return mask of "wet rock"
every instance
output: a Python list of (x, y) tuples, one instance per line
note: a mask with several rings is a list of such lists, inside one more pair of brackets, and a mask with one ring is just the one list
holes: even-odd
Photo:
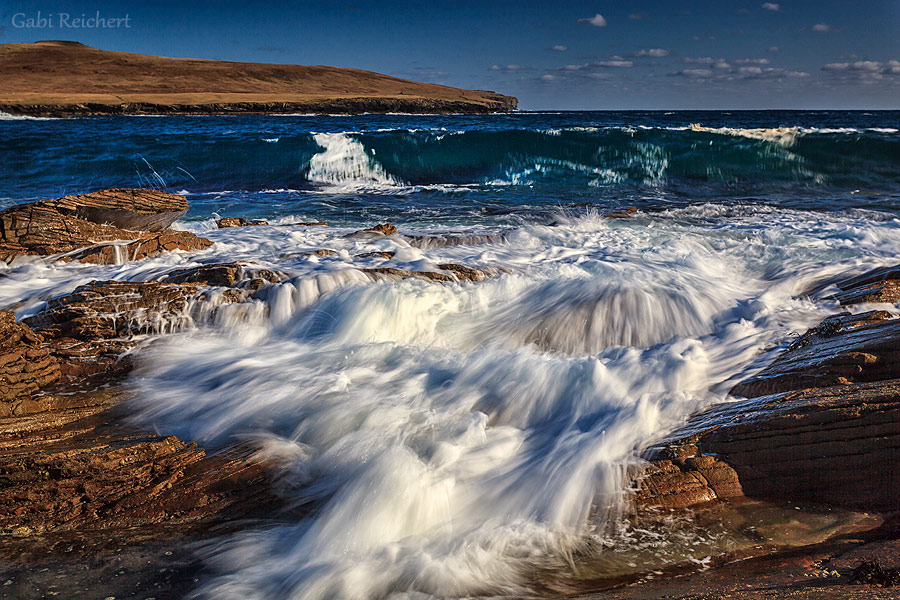
[(140, 234), (141, 238), (126, 244), (98, 244), (73, 253), (61, 258), (61, 262), (75, 260), (80, 262), (94, 264), (118, 264), (150, 257), (163, 253), (177, 250), (186, 251), (195, 251), (204, 249), (212, 245), (211, 241), (188, 232), (180, 231), (168, 231), (158, 234)]
[(461, 281), (465, 280), (475, 282), (482, 281), (492, 275), (493, 273), (483, 270), (476, 269), (453, 263), (447, 263), (443, 264), (439, 264), (438, 267), (443, 270), (451, 272), (455, 276), (457, 280)]
[(450, 282), (454, 281), (454, 277), (442, 273), (426, 271), (411, 271), (395, 268), (384, 267), (380, 268), (375, 268), (359, 269), (373, 280), (378, 281), (398, 281), (409, 278), (413, 278), (427, 280), (437, 282)]
[(239, 217), (227, 217), (216, 221), (218, 228), (244, 227), (247, 226), (261, 226), (270, 224), (266, 221), (262, 220), (247, 221), (249, 220)]
[(401, 236), (412, 246), (424, 250), (451, 246), (470, 245), (497, 244), (505, 242), (505, 237), (501, 235), (479, 235), (457, 234), (443, 234), (439, 235)]
[(330, 256), (336, 256), (339, 254), (335, 251), (330, 249), (320, 249), (304, 253), (305, 256), (315, 256), (319, 257)]
[(895, 303), (900, 301), (900, 264), (873, 270), (851, 278), (840, 281), (836, 284), (840, 291), (834, 297), (843, 305), (848, 305), (866, 302), (881, 303)]
[(411, 271), (387, 267), (359, 269), (373, 280), (399, 281), (403, 279), (414, 278), (443, 283), (465, 281), (482, 281), (498, 272), (494, 270), (480, 270), (456, 264), (449, 263), (439, 265), (440, 270), (449, 271), (449, 274), (432, 271)]
[(384, 223), (348, 234), (344, 237), (363, 238), (368, 238), (369, 239), (393, 235), (397, 233), (397, 229), (392, 223)]
[[(21, 255), (35, 255), (46, 256), (68, 253), (62, 260), (78, 260), (99, 264), (109, 264), (138, 259), (173, 250), (198, 250), (209, 246), (212, 242), (189, 233), (164, 230), (166, 226), (179, 217), (188, 207), (183, 197), (150, 190), (121, 190), (117, 189), (15, 206), (0, 213), (0, 260), (8, 262)], [(154, 213), (153, 202), (160, 203), (160, 209)], [(129, 229), (109, 223), (136, 228)]]
[(248, 451), (230, 451), (210, 459), (202, 449), (171, 436), (164, 437), (123, 425), (116, 406), (124, 398), (120, 392), (105, 391), (59, 397), (62, 402), (45, 408), (39, 415), (23, 415), (0, 423), (0, 533), (18, 533), (24, 545), (34, 546), (35, 538), (56, 532), (89, 528), (95, 532), (120, 530), (120, 545), (128, 543), (129, 531), (145, 525), (166, 524), (184, 531), (242, 517), (261, 517), (279, 505), (268, 485), (264, 467), (252, 461)]
[(630, 218), (634, 216), (638, 211), (636, 207), (628, 207), (626, 208), (618, 209), (611, 212), (605, 215), (605, 218), (612, 219), (617, 219)]
[(830, 317), (798, 339), (768, 367), (755, 376), (734, 387), (731, 393), (738, 396), (753, 397), (809, 387), (821, 387), (859, 382), (900, 378), (900, 319), (892, 319), (890, 313), (881, 310), (854, 315), (846, 313)]
[(15, 316), (11, 312), (0, 311), (0, 417), (7, 416), (15, 411), (14, 401), (29, 398), (33, 393), (57, 380), (60, 374), (60, 368), (58, 362), (43, 345), (42, 337), (34, 333), (28, 326), (16, 322)]
[(233, 287), (256, 290), (270, 283), (277, 283), (287, 279), (288, 275), (280, 271), (258, 267), (245, 263), (218, 263), (214, 264), (178, 269), (160, 277), (159, 281), (167, 283), (200, 283), (214, 286)]
[[(681, 507), (717, 498), (738, 496), (742, 493), (748, 497), (810, 502), (871, 511), (892, 511), (900, 509), (897, 466), (900, 460), (900, 380), (884, 381), (801, 390), (720, 405), (694, 418), (665, 442), (646, 452), (651, 464), (638, 482), (637, 501), (642, 504)], [(697, 470), (709, 483), (714, 495), (681, 475), (665, 479), (673, 472), (667, 461), (674, 463), (682, 473)], [(702, 470), (714, 467), (718, 474), (711, 479)], [(725, 487), (720, 490), (711, 483), (719, 476)]]
[(137, 344), (136, 336), (170, 333), (194, 323), (194, 317), (189, 309), (201, 296), (210, 295), (208, 304), (211, 312), (219, 305), (245, 300), (249, 291), (232, 289), (217, 293), (203, 290), (199, 283), (182, 283), (95, 281), (79, 287), (71, 293), (50, 301), (40, 313), (24, 320), (27, 325), (40, 333), (60, 364), (62, 384), (91, 387), (128, 372), (131, 368), (131, 361), (123, 355)]
[(356, 258), (375, 258), (392, 259), (395, 254), (394, 252), (384, 251), (373, 251), (356, 255)]
[(293, 225), (306, 226), (328, 226), (327, 222), (318, 221), (316, 222), (302, 222), (296, 223)]

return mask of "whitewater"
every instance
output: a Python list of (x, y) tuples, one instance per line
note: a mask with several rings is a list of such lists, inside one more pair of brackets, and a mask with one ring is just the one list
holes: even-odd
[[(327, 119), (289, 118), (103, 120), (95, 139), (84, 133), (74, 157), (102, 148), (102, 127), (131, 130), (124, 142), (101, 151), (102, 172), (63, 155), (46, 131), (69, 126), (55, 121), (4, 121), (4, 134), (44, 149), (65, 175), (89, 186), (150, 181), (187, 195), (192, 211), (175, 225), (215, 241), (207, 250), (102, 266), (27, 260), (0, 267), (0, 307), (28, 317), (49, 300), (92, 280), (148, 280), (183, 267), (237, 261), (286, 273), (288, 279), (264, 288), (248, 303), (224, 305), (207, 295), (186, 308), (179, 332), (164, 324), (134, 352), (138, 368), (128, 381), (135, 424), (199, 443), (213, 452), (242, 444), (271, 466), (277, 492), (302, 515), (294, 522), (278, 521), (217, 540), (200, 550), (213, 575), (201, 582), (200, 597), (228, 599), (406, 598), (540, 595), (541, 573), (573, 578), (589, 562), (653, 546), (650, 537), (621, 533), (628, 516), (633, 473), (643, 450), (713, 404), (731, 401), (731, 387), (760, 369), (801, 332), (842, 308), (828, 298), (830, 277), (896, 262), (900, 241), (896, 113), (855, 119), (809, 113), (803, 118), (717, 116), (718, 123), (687, 113), (677, 122), (636, 123), (607, 115), (532, 115), (499, 124), (470, 117), (369, 116), (335, 131)], [(360, 269), (382, 267), (439, 273), (447, 262), (482, 269), (493, 276), (479, 282), (372, 279)], [(5, 204), (61, 191), (64, 176), (22, 166), (4, 192)], [(267, 218), (269, 225), (219, 230), (216, 217)], [(399, 228), (397, 235), (353, 237), (350, 232), (389, 220)], [(220, 149), (197, 154), (198, 136)], [(219, 137), (234, 137), (236, 147), (221, 152)], [(620, 218), (606, 217), (626, 205), (639, 209)], [(329, 227), (300, 225), (328, 219)], [(706, 545), (692, 559), (706, 559)]]

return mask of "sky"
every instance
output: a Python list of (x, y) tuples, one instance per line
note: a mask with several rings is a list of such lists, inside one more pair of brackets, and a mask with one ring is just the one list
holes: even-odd
[[(684, 0), (608, 1), (551, 1), (505, 0), (410, 2), (354, 0), (331, 2), (200, 2), (0, 0), (0, 43), (60, 39), (75, 40), (97, 48), (167, 56), (294, 64), (318, 64), (366, 69), (405, 78), (460, 87), (491, 90), (518, 97), (524, 110), (581, 109), (849, 109), (900, 108), (900, 0), (785, 0), (777, 2)], [(101, 28), (86, 20), (99, 14), (102, 19), (118, 19), (117, 26)], [(79, 28), (72, 25), (84, 14), (85, 20)]]

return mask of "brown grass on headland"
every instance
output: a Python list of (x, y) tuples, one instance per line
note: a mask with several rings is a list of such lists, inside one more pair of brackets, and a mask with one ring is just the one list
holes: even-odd
[(76, 42), (45, 41), (0, 45), (0, 110), (16, 114), (59, 116), (86, 114), (179, 114), (330, 112), (341, 113), (378, 112), (495, 112), (515, 109), (517, 99), (492, 92), (463, 89), (411, 81), (362, 70), (323, 66), (283, 65), (164, 57), (100, 50)]

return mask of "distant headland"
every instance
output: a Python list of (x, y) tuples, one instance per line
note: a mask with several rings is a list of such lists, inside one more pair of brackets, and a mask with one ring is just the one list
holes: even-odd
[(0, 111), (18, 115), (63, 117), (99, 115), (168, 114), (279, 114), (302, 113), (353, 114), (362, 113), (489, 113), (516, 110), (517, 98), (488, 91), (471, 90), (411, 81), (363, 70), (325, 66), (283, 65), (165, 57), (101, 50), (71, 41), (42, 41), (0, 45), (0, 79), (6, 83), (0, 91)]

